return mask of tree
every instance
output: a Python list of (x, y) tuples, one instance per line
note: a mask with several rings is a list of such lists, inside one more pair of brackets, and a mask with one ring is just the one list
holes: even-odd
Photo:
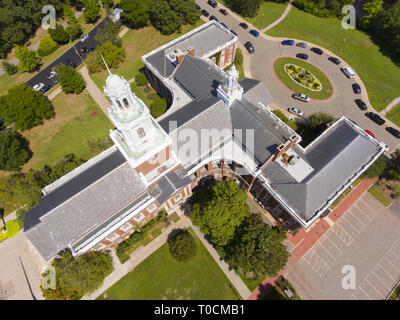
[(86, 9), (83, 14), (86, 22), (88, 23), (92, 23), (96, 21), (100, 14), (100, 6), (98, 2), (98, 0), (82, 0), (83, 3)]
[(171, 9), (178, 13), (183, 24), (189, 24), (194, 25), (198, 20), (200, 18), (201, 12), (195, 8), (196, 3), (194, 1), (190, 0), (167, 0)]
[(69, 25), (66, 29), (66, 33), (67, 32), (71, 40), (72, 41), (79, 38), (83, 33), (83, 31), (79, 23)]
[(17, 46), (15, 51), (15, 55), (19, 60), (18, 69), (24, 72), (31, 72), (36, 69), (41, 59), (37, 54), (36, 51), (28, 49), (27, 47), (21, 46)]
[(59, 46), (51, 37), (52, 36), (47, 36), (42, 39), (41, 39), (37, 53), (41, 56), (46, 56), (54, 52)]
[(16, 74), (18, 71), (18, 66), (14, 64), (4, 61), (3, 64), (3, 68), (6, 73), (11, 76), (12, 75)]
[(150, 10), (152, 5), (151, 0), (121, 0), (120, 4), (123, 11), (121, 16), (124, 21), (129, 25), (136, 28), (142, 27), (148, 25), (150, 17)]
[(244, 16), (247, 17), (254, 17), (256, 16), (261, 4), (262, 0), (238, 0), (237, 3), (238, 12)]
[(112, 8), (114, 5), (114, 1), (112, 0), (101, 0), (101, 2), (103, 7)]
[(17, 220), (20, 227), (23, 228), (24, 226), (24, 222), (25, 218), (26, 210), (25, 210), (18, 208), (16, 211), (16, 220)]
[(0, 97), (0, 113), (4, 119), (6, 125), (15, 124), (15, 129), (24, 130), (29, 129), (37, 125), (42, 124), (42, 119), (48, 119), (54, 116), (54, 110), (51, 103), (44, 95), (37, 91), (36, 91), (24, 84), (20, 84), (9, 89), (8, 94)]
[(400, 180), (400, 150), (397, 149), (392, 156), (391, 161), (392, 165), (391, 163), (390, 169), (389, 169), (387, 174), (390, 179), (398, 181)]
[(56, 27), (54, 29), (50, 28), (49, 27), (48, 32), (52, 39), (59, 44), (64, 44), (68, 43), (70, 39), (68, 34), (61, 25), (57, 24), (56, 23)]
[(118, 47), (113, 44), (109, 41), (100, 46), (96, 47), (96, 50), (88, 55), (87, 64), (89, 72), (92, 73), (98, 72), (106, 68), (102, 59), (101, 58), (100, 53), (102, 54), (109, 68), (117, 68), (119, 64), (124, 61), (125, 57), (125, 51), (123, 47)]
[(302, 136), (302, 140), (301, 144), (304, 148), (306, 146), (325, 131), (331, 123), (337, 120), (331, 115), (327, 113), (323, 112), (318, 112), (309, 116), (306, 123), (298, 123), (298, 128), (297, 132)]
[(97, 43), (100, 46), (106, 43), (106, 42), (110, 42), (114, 45), (118, 47), (122, 47), (122, 42), (120, 38), (119, 37), (119, 31), (120, 27), (119, 23), (115, 23), (110, 19), (106, 19), (103, 28), (99, 28), (95, 36)]
[(55, 269), (56, 277), (56, 289), (45, 289), (41, 287), (44, 297), (49, 300), (72, 300), (79, 299), (84, 295), (92, 292), (102, 285), (104, 278), (113, 271), (112, 259), (106, 252), (93, 252), (81, 255), (81, 256), (74, 258), (69, 250), (66, 250), (60, 254), (60, 257), (53, 260), (52, 265)]
[(378, 15), (380, 12), (382, 8), (383, 2), (383, 0), (370, 0), (370, 1), (363, 3), (362, 6), (363, 14), (361, 18), (360, 17), (360, 22), (361, 28), (366, 29), (368, 29), (371, 25), (374, 20)]
[(256, 277), (267, 274), (271, 277), (276, 275), (285, 265), (289, 257), (289, 253), (286, 248), (282, 243), (286, 238), (285, 230), (280, 227), (271, 227), (263, 222), (260, 214), (252, 214), (246, 218), (237, 230), (234, 237), (231, 242), (224, 247), (225, 259), (229, 265), (244, 275), (251, 273)]
[(64, 4), (63, 7), (63, 12), (64, 16), (70, 25), (71, 24), (75, 24), (77, 23), (77, 19), (76, 19), (74, 14), (72, 10), (70, 5), (66, 4)]
[(59, 65), (56, 69), (57, 73), (57, 77), (62, 89), (66, 93), (73, 93), (77, 94), (83, 91), (86, 86), (86, 83), (82, 76), (74, 67), (70, 66), (63, 65)]
[(140, 72), (135, 76), (135, 81), (138, 86), (143, 86), (147, 84), (148, 82), (147, 76), (144, 73)]
[(387, 164), (385, 159), (383, 157), (379, 157), (369, 168), (365, 171), (364, 176), (368, 178), (375, 178), (381, 176), (384, 172), (386, 168)]
[(27, 140), (18, 133), (13, 131), (5, 131), (3, 130), (0, 134), (0, 170), (12, 171), (19, 170), (21, 165), (22, 165), (28, 161), (32, 154), (29, 148), (29, 144)]
[(210, 236), (212, 242), (218, 246), (224, 246), (233, 238), (236, 228), (240, 225), (242, 221), (250, 215), (250, 210), (246, 201), (247, 197), (246, 192), (240, 189), (235, 182), (231, 181), (219, 182), (215, 183), (211, 188), (195, 192), (190, 200), (193, 207), (190, 217), (194, 224), (198, 226), (203, 233)]
[(380, 11), (376, 19), (374, 19), (374, 24), (376, 32), (376, 36), (389, 48), (394, 51), (394, 56), (399, 58), (400, 54), (400, 2), (398, 1), (389, 9)]
[(180, 30), (182, 23), (182, 17), (178, 13), (171, 9), (167, 1), (161, 0), (154, 0), (150, 13), (150, 18), (152, 25), (164, 35), (168, 35)]
[(167, 108), (167, 102), (164, 98), (158, 97), (157, 97), (155, 101), (151, 104), (150, 108), (150, 112), (153, 117), (156, 118), (157, 118), (163, 114), (164, 114)]
[(168, 239), (168, 246), (170, 254), (174, 259), (180, 262), (187, 262), (193, 258), (196, 255), (197, 249), (195, 241), (192, 235), (186, 230), (180, 229), (179, 231)]

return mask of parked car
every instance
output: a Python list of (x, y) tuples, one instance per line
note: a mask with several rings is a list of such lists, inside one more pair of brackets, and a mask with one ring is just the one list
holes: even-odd
[(248, 25), (247, 24), (242, 22), (242, 23), (239, 24), (239, 26), (240, 26), (244, 29), (248, 29)]
[(366, 129), (365, 132), (375, 139), (375, 136), (370, 130)]
[(298, 100), (305, 102), (309, 102), (310, 100), (310, 99), (307, 95), (300, 93), (302, 94), (298, 93), (296, 93), (292, 95), (292, 97)]
[(214, 20), (218, 22), (220, 21), (213, 15), (211, 15), (209, 19), (210, 21)]
[(260, 36), (259, 35), (259, 31), (258, 31), (254, 29), (253, 29), (249, 31), (249, 33), (256, 37)]
[(285, 40), (280, 43), (283, 45), (288, 45), (293, 46), (294, 44), (294, 40)]
[(44, 87), (44, 83), (38, 83), (33, 86), (33, 90), (38, 91)]
[(244, 44), (244, 45), (246, 49), (247, 49), (250, 54), (251, 52), (251, 54), (255, 52), (255, 51), (254, 47), (250, 41), (249, 41)]
[(372, 112), (369, 112), (365, 113), (366, 116), (379, 125), (383, 125), (385, 122), (386, 121), (379, 116), (379, 115)]
[(227, 14), (228, 16), (228, 14), (227, 10), (223, 9), (220, 9), (219, 12), (226, 16)]
[(299, 109), (293, 107), (289, 107), (288, 110), (289, 112), (298, 116), (303, 117), (304, 115), (304, 113)]
[(400, 138), (400, 131), (392, 127), (387, 127), (384, 129), (397, 138)]
[(353, 92), (356, 94), (360, 94), (361, 92), (361, 88), (359, 84), (358, 83), (354, 83), (352, 84)]
[(56, 77), (57, 76), (57, 72), (53, 70), (51, 71), (50, 71), (47, 77), (47, 79), (51, 80), (52, 79)]
[(201, 8), (197, 3), (195, 6), (196, 9), (201, 10)]
[(44, 94), (51, 89), (52, 86), (50, 85), (44, 85), (39, 91)]
[(312, 51), (317, 54), (320, 55), (324, 54), (323, 53), (323, 52), (320, 48), (314, 47), (312, 47), (311, 50)]
[(235, 31), (231, 29), (230, 32), (236, 36), (238, 36), (236, 32)]
[(84, 42), (89, 36), (89, 34), (86, 34), (82, 36), (80, 40), (82, 42)]
[(208, 11), (204, 9), (201, 11), (204, 16), (207, 17), (210, 15)]
[(296, 44), (297, 47), (306, 48), (307, 48), (307, 43), (303, 42), (300, 42)]
[(212, 0), (208, 0), (208, 2), (207, 3), (214, 8), (216, 8), (218, 4), (217, 3), (217, 2)]
[(224, 27), (228, 29), (227, 25), (221, 22), (219, 23)]
[(296, 57), (301, 59), (306, 60), (308, 59), (308, 55), (304, 53), (300, 53), (296, 54)]
[(335, 57), (330, 57), (327, 59), (337, 65), (339, 65), (341, 62), (341, 60)]
[(352, 68), (348, 67), (345, 67), (341, 68), (341, 70), (349, 79), (354, 78), (356, 74)]
[(88, 52), (88, 48), (87, 47), (83, 47), (78, 50), (78, 51), (80, 55), (81, 55)]
[(366, 110), (367, 108), (367, 104), (366, 106), (365, 102), (360, 99), (356, 99), (355, 102), (357, 105), (361, 110)]

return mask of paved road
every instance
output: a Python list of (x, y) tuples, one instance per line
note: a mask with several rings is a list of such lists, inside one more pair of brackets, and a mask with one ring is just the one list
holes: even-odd
[[(290, 106), (299, 108), (307, 115), (320, 111), (328, 112), (337, 117), (344, 116), (354, 121), (363, 129), (368, 129), (373, 132), (378, 140), (382, 140), (388, 145), (391, 153), (400, 143), (400, 140), (389, 134), (385, 129), (386, 125), (396, 126), (387, 121), (385, 125), (379, 126), (365, 116), (365, 112), (370, 111), (378, 113), (370, 107), (365, 111), (361, 111), (353, 101), (361, 96), (354, 94), (351, 84), (357, 81), (363, 86), (358, 76), (353, 80), (347, 79), (340, 70), (343, 65), (337, 66), (328, 60), (329, 55), (325, 53), (321, 56), (317, 55), (310, 51), (311, 44), (306, 49), (302, 49), (295, 46), (284, 46), (280, 44), (280, 40), (269, 37), (264, 37), (260, 36), (256, 38), (249, 33), (250, 28), (245, 30), (239, 26), (238, 16), (231, 13), (225, 16), (219, 12), (221, 6), (219, 3), (217, 8), (213, 8), (207, 4), (207, 0), (196, 0), (196, 2), (202, 9), (206, 9), (210, 14), (216, 16), (220, 22), (225, 23), (228, 27), (236, 32), (241, 43), (251, 41), (255, 48), (255, 53), (250, 55), (246, 52), (243, 53), (250, 57), (250, 70), (253, 78), (260, 80), (267, 86), (277, 105), (284, 109)], [(300, 52), (308, 53), (309, 57), (308, 62), (320, 68), (328, 77), (331, 81), (335, 91), (333, 96), (329, 99), (324, 101), (312, 100), (308, 103), (304, 103), (293, 99), (291, 96), (293, 92), (286, 87), (277, 77), (273, 68), (273, 63), (277, 58), (286, 56), (293, 57)], [(361, 98), (368, 103), (368, 97), (365, 89), (362, 91)]]
[[(97, 44), (95, 39), (95, 35), (98, 29), (103, 27), (105, 21), (103, 20), (89, 32), (89, 37), (84, 41), (79, 41), (67, 51), (62, 55), (41, 71), (36, 75), (27, 81), (26, 84), (32, 87), (38, 83), (43, 83), (46, 85), (50, 85), (54, 86), (55, 84), (52, 80), (46, 79), (51, 70), (56, 66), (69, 59), (72, 63), (78, 66), (82, 63), (82, 59), (85, 60), (89, 52), (94, 49)], [(81, 56), (76, 52), (85, 47), (89, 50)]]

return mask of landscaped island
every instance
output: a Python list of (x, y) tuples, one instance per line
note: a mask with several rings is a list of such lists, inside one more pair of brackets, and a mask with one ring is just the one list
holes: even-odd
[(284, 67), (286, 72), (287, 72), (291, 79), (300, 85), (310, 90), (317, 91), (321, 91), (322, 87), (321, 84), (317, 78), (309, 71), (308, 70), (298, 66), (294, 64), (286, 64)]

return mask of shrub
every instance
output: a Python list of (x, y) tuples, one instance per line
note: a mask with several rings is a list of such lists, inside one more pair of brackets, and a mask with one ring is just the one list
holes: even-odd
[(196, 255), (197, 249), (195, 241), (191, 234), (186, 230), (181, 229), (174, 235), (168, 240), (169, 251), (172, 257), (176, 260), (180, 262), (186, 262), (192, 259)]
[(11, 76), (12, 75), (16, 74), (18, 71), (18, 66), (11, 63), (5, 62), (3, 62), (3, 68), (6, 73)]
[(383, 157), (379, 157), (366, 171), (364, 174), (365, 177), (370, 178), (375, 178), (381, 176), (384, 172), (386, 168), (387, 164), (385, 159)]
[(41, 58), (38, 56), (36, 51), (28, 49), (27, 47), (21, 46), (17, 46), (15, 51), (15, 55), (19, 60), (18, 69), (22, 71), (23, 72), (31, 72), (37, 68)]
[(243, 58), (244, 60), (242, 52), (238, 47), (235, 52), (235, 56), (234, 63), (236, 67), (241, 66), (243, 63)]
[(19, 133), (11, 131), (4, 131), (0, 133), (0, 170), (15, 171), (20, 169), (20, 166), (27, 162), (31, 155), (32, 154), (29, 148), (29, 142), (23, 137)]
[(81, 27), (80, 24), (76, 23), (76, 24), (69, 25), (66, 29), (66, 31), (68, 34), (71, 40), (72, 41), (80, 37), (81, 36), (83, 32)]
[(38, 51), (39, 56), (46, 56), (54, 52), (59, 46), (50, 36), (45, 36), (40, 42), (39, 47), (37, 53)]
[(7, 238), (11, 238), (16, 234), (17, 234), (20, 229), (20, 226), (17, 220), (11, 220), (6, 223), (6, 230), (7, 228), (6, 236)]
[(151, 115), (155, 118), (157, 118), (163, 114), (165, 113), (167, 107), (167, 103), (165, 99), (158, 97), (157, 97), (152, 105), (151, 104), (150, 111)]
[(135, 79), (136, 82), (138, 86), (143, 86), (147, 84), (148, 82), (148, 80), (145, 74), (139, 72), (136, 76)]
[(49, 28), (48, 31), (49, 34), (53, 40), (59, 44), (65, 44), (69, 42), (69, 37), (68, 33), (64, 30), (63, 26), (56, 24), (56, 27), (53, 29)]

